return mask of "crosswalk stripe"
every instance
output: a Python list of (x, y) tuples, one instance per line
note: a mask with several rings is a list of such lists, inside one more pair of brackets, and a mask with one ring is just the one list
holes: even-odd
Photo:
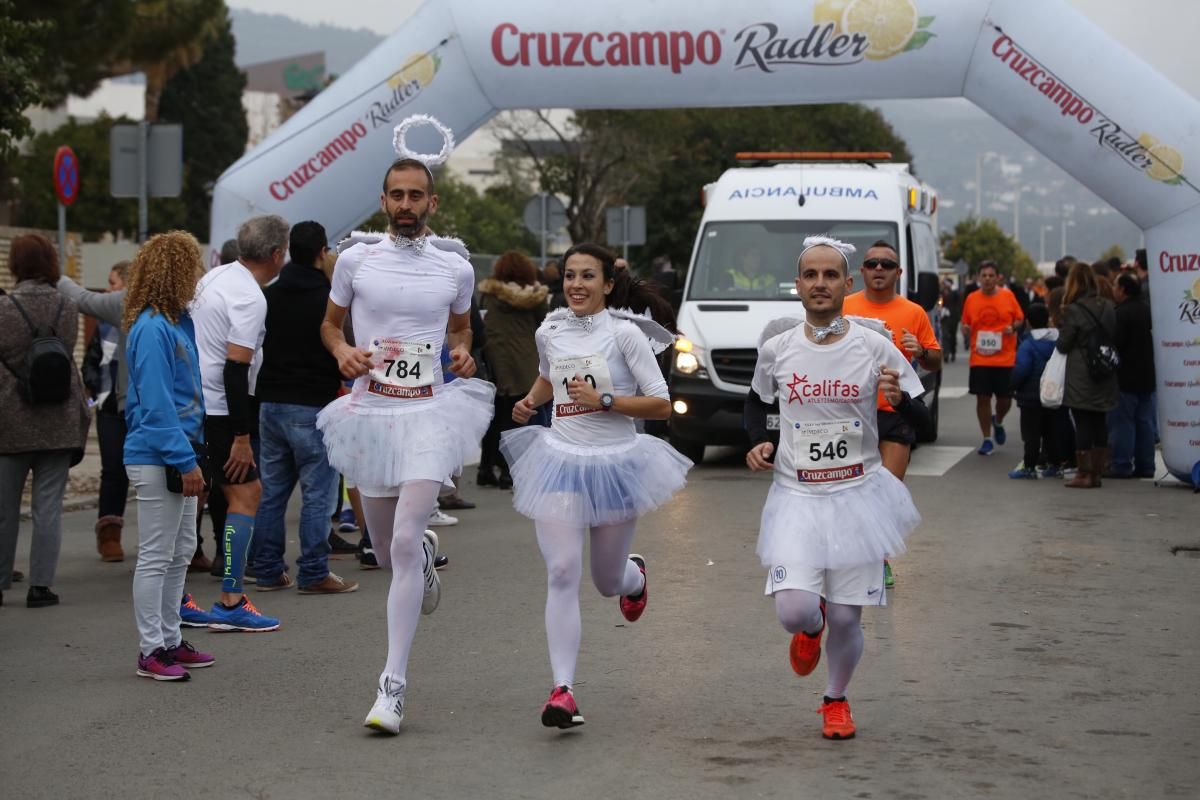
[(956, 446), (921, 445), (913, 453), (905, 476), (914, 476), (937, 477), (944, 475), (964, 457), (975, 448), (970, 447)]

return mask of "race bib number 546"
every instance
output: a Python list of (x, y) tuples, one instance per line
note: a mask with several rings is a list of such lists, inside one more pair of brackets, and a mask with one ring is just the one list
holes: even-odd
[(855, 479), (863, 476), (862, 443), (863, 432), (861, 421), (856, 419), (845, 419), (814, 422), (793, 423), (792, 440), (798, 481), (808, 483), (826, 483)]
[(408, 342), (387, 338), (373, 339), (372, 368), (369, 373), (367, 392), (395, 399), (425, 398), (433, 396), (433, 344)]
[(601, 409), (588, 408), (578, 404), (569, 397), (568, 386), (571, 379), (577, 375), (592, 386), (599, 394), (614, 393), (613, 384), (605, 356), (597, 354), (593, 355), (558, 359), (554, 360), (551, 365), (551, 379), (554, 389), (554, 400), (555, 416), (561, 418), (599, 412)]

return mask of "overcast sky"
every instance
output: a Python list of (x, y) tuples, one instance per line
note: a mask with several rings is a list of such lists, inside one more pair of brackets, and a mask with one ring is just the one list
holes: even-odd
[[(1067, 0), (1127, 47), (1149, 62), (1194, 96), (1200, 99), (1200, 49), (1196, 40), (1200, 27), (1200, 2), (1194, 0)], [(350, 28), (367, 28), (386, 34), (396, 29), (406, 17), (421, 4), (421, 0), (226, 0), (230, 6), (259, 12), (284, 14), (311, 23), (328, 23)]]

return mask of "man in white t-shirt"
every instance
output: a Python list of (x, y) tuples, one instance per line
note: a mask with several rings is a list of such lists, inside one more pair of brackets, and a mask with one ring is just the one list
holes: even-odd
[(243, 578), (261, 491), (250, 436), (257, 431), (257, 407), (253, 400), (254, 385), (260, 363), (267, 307), (261, 288), (277, 277), (286, 259), (289, 225), (281, 216), (267, 215), (248, 219), (239, 229), (237, 238), (240, 255), (237, 260), (213, 269), (199, 280), (191, 311), (196, 331), (205, 406), (205, 440), (214, 493), (222, 491), (228, 507), (222, 532), (223, 554), (221, 595), (210, 611), (210, 628), (228, 631), (269, 631), (279, 628), (279, 619), (263, 616), (243, 593)]
[[(769, 572), (766, 592), (774, 597), (778, 619), (792, 637), (789, 660), (799, 675), (811, 674), (821, 656), (820, 637), (828, 623), (829, 684), (825, 694), (823, 736), (832, 739), (850, 739), (856, 732), (845, 691), (862, 652), (861, 607), (884, 604), (883, 557), (903, 551), (903, 540), (920, 521), (906, 488), (881, 464), (876, 403), (880, 392), (893, 407), (901, 407), (905, 396), (919, 394), (922, 388), (916, 373), (888, 338), (842, 316), (843, 301), (852, 284), (847, 259), (853, 247), (825, 237), (809, 237), (799, 260), (796, 288), (805, 309), (805, 320), (762, 343), (746, 406), (747, 427), (754, 445), (746, 457), (752, 471), (774, 470), (774, 480), (763, 512), (757, 552)], [(777, 396), (780, 408), (780, 451), (766, 437), (766, 411)]]

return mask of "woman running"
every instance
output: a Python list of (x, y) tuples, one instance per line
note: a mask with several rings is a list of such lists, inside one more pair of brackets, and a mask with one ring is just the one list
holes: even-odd
[(538, 543), (547, 566), (548, 590), (545, 617), (554, 688), (541, 713), (546, 727), (570, 728), (584, 723), (572, 692), (581, 634), (579, 599), (585, 531), (590, 532), (592, 580), (603, 596), (618, 596), (621, 613), (631, 623), (643, 614), (648, 599), (645, 558), (629, 553), (638, 517), (662, 505), (685, 484), (685, 476), (692, 463), (660, 439), (636, 433), (635, 419), (666, 419), (670, 412), (669, 394), (654, 354), (673, 342), (672, 334), (646, 316), (606, 308), (609, 295), (629, 296), (631, 306), (640, 299), (628, 295), (629, 273), (616, 274), (613, 254), (595, 244), (574, 245), (564, 256), (564, 292), (569, 307), (552, 312), (538, 329), (539, 377), (513, 410), (513, 421), (524, 425), (540, 405), (554, 399), (552, 427), (529, 426), (504, 433), (501, 446), (514, 480), (514, 508), (534, 520)]

